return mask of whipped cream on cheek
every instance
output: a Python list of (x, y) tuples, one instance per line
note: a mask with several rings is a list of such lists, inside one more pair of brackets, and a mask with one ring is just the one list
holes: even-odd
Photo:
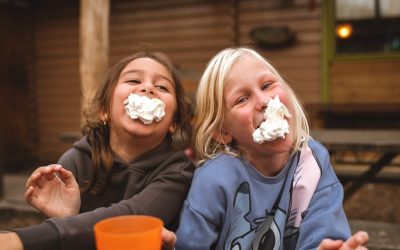
[(150, 124), (154, 121), (159, 122), (165, 114), (165, 104), (159, 99), (155, 98), (151, 99), (145, 96), (142, 96), (131, 93), (125, 101), (124, 99), (124, 105), (126, 113), (130, 116), (131, 119), (139, 119), (145, 124)]
[(289, 133), (289, 126), (286, 118), (292, 117), (287, 108), (284, 104), (280, 102), (278, 94), (275, 98), (268, 100), (267, 107), (264, 113), (264, 120), (259, 127), (253, 133), (253, 141), (260, 144), (266, 141), (272, 141), (278, 138), (285, 138), (285, 134)]

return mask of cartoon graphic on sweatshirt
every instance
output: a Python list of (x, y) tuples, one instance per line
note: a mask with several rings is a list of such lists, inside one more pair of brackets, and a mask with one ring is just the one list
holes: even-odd
[(287, 216), (286, 209), (281, 208), (280, 198), (277, 198), (278, 205), (276, 209), (273, 208), (272, 211), (265, 211), (265, 216), (260, 218), (254, 219), (252, 224), (247, 218), (252, 210), (252, 204), (250, 186), (248, 182), (241, 183), (236, 192), (233, 207), (232, 218), (225, 242), (224, 247), (225, 250), (242, 250), (246, 249), (257, 250), (273, 250), (284, 249), (294, 249), (297, 243), (300, 223), (304, 217), (321, 175), (321, 168), (312, 153), (311, 149), (307, 147), (301, 154), (294, 173), (289, 197), (291, 201), (287, 210), (289, 215)]
[(246, 219), (246, 215), (251, 211), (250, 192), (249, 184), (245, 182), (240, 185), (237, 191), (234, 203), (234, 214), (230, 229), (227, 235), (224, 249), (230, 250), (251, 249), (279, 249), (282, 240), (281, 236), (286, 222), (286, 216), (284, 211), (280, 209), (277, 210), (275, 216), (267, 211), (265, 217), (255, 219), (254, 223), (256, 226), (252, 228), (251, 222)]

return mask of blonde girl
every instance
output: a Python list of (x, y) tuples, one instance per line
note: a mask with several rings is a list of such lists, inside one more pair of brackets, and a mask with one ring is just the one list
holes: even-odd
[[(354, 249), (363, 245), (369, 237), (363, 232), (351, 237), (350, 230), (342, 207), (343, 189), (331, 166), (328, 153), (324, 147), (309, 136), (309, 129), (305, 114), (299, 101), (290, 87), (271, 64), (253, 49), (241, 47), (225, 49), (211, 59), (200, 81), (196, 98), (194, 133), (196, 151), (201, 163), (196, 172), (181, 214), (181, 224), (177, 232), (176, 249), (308, 249), (320, 247), (320, 249)], [(255, 139), (255, 133), (263, 135), (259, 141)], [(262, 128), (266, 131), (258, 133)], [(275, 128), (269, 131), (270, 126)]]

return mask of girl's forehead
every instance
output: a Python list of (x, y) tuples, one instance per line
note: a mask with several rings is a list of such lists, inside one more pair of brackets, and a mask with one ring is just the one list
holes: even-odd
[(175, 84), (173, 76), (171, 71), (164, 65), (158, 61), (154, 59), (146, 57), (138, 58), (133, 60), (125, 66), (125, 67), (121, 72), (120, 77), (119, 75), (119, 80), (123, 80), (127, 77), (141, 75), (141, 76), (145, 75), (149, 75), (152, 77), (164, 79), (167, 80), (175, 89)]
[(261, 57), (258, 57), (254, 55), (249, 54), (251, 55), (243, 55), (238, 61), (243, 63), (244, 64), (255, 64), (264, 67), (268, 69), (270, 69), (270, 66), (266, 60)]
[(269, 64), (265, 61), (261, 59), (257, 58), (253, 56), (248, 56), (246, 55), (239, 58), (232, 66), (227, 74), (226, 80), (227, 82), (232, 81), (240, 81), (245, 79), (247, 80), (256, 79), (260, 79), (264, 77), (271, 77), (275, 78), (277, 77)]
[(137, 70), (137, 71), (148, 72), (156, 72), (172, 78), (172, 75), (169, 69), (164, 65), (158, 61), (152, 58), (144, 57), (142, 58), (137, 58), (129, 62), (122, 71), (121, 75), (128, 71)]

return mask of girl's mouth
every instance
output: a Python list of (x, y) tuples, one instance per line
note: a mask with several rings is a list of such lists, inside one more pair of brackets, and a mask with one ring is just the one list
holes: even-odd
[(253, 139), (255, 142), (260, 144), (266, 141), (272, 141), (278, 138), (285, 138), (285, 134), (289, 133), (289, 125), (286, 119), (291, 116), (287, 108), (284, 104), (280, 102), (278, 94), (275, 98), (269, 100), (267, 107), (263, 112), (264, 113), (258, 112), (252, 116), (251, 126), (253, 130)]
[(257, 112), (257, 114), (253, 114), (249, 120), (250, 124), (251, 127), (253, 131), (254, 131), (260, 127), (262, 123), (266, 121), (266, 119), (263, 112)]

